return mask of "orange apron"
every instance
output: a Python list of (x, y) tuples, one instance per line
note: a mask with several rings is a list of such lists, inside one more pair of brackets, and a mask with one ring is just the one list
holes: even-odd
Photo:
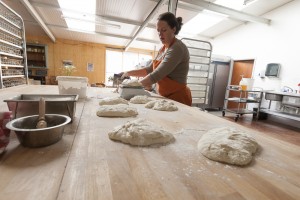
[[(183, 84), (171, 79), (166, 76), (164, 78), (157, 82), (157, 90), (160, 95), (173, 100), (187, 105), (190, 106), (192, 105), (192, 101), (191, 92), (189, 88), (186, 84)], [(158, 67), (161, 62), (161, 60), (153, 60), (153, 70), (154, 70)]]

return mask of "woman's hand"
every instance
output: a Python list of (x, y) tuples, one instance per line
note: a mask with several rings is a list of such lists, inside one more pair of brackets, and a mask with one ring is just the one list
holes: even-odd
[(124, 79), (129, 77), (130, 76), (128, 72), (124, 72), (120, 73), (121, 75), (121, 79)]

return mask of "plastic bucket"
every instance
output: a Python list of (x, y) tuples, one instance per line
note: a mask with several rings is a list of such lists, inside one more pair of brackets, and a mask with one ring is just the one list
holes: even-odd
[(87, 91), (88, 79), (87, 77), (66, 76), (57, 76), (56, 80), (58, 81), (59, 94), (78, 94), (79, 96), (79, 98), (85, 98), (86, 96)]
[(247, 90), (252, 90), (253, 88), (254, 80), (256, 79), (248, 78), (243, 78), (242, 80), (244, 85), (245, 84), (247, 86)]

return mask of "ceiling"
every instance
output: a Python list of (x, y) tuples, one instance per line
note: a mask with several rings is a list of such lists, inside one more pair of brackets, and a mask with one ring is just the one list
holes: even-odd
[[(118, 46), (125, 49), (132, 48), (148, 49), (152, 50), (161, 45), (155, 27), (156, 19), (160, 13), (167, 12), (169, 8), (175, 10), (176, 8), (176, 16), (182, 17), (184, 25), (189, 21), (204, 10), (209, 10), (224, 14), (228, 17), (220, 21), (209, 28), (199, 33), (187, 32), (183, 33), (181, 31), (179, 37), (187, 37), (204, 40), (210, 40), (236, 27), (246, 23), (260, 23), (268, 25), (271, 24), (271, 20), (262, 17), (263, 15), (292, 1), (293, 0), (246, 0), (242, 3), (249, 3), (247, 7), (239, 11), (217, 4), (215, 0), (206, 1), (202, 0), (168, 0), (96, 0), (96, 4), (95, 15), (83, 9), (79, 10), (74, 10), (64, 7), (60, 7), (58, 0), (1, 0), (23, 17), (27, 36), (49, 36), (54, 43), (58, 39), (66, 39)], [(94, 31), (87, 31), (79, 25), (75, 28), (69, 28), (66, 22), (67, 18), (63, 18), (65, 11), (81, 17), (90, 16), (97, 20)], [(88, 20), (83, 20), (74, 19), (88, 24)], [(86, 0), (79, 0), (80, 3), (86, 3)], [(230, 3), (238, 0), (226, 0)], [(64, 1), (71, 1), (75, 3), (75, 0), (61, 0)]]

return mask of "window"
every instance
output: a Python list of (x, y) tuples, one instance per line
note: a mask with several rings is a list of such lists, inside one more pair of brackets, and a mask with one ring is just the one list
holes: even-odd
[(105, 79), (106, 85), (112, 85), (112, 82), (109, 82), (109, 77), (113, 77), (114, 74), (126, 71), (137, 69), (143, 67), (147, 64), (149, 60), (152, 60), (152, 55), (143, 53), (129, 52), (123, 52), (110, 50), (106, 50), (106, 70)]

